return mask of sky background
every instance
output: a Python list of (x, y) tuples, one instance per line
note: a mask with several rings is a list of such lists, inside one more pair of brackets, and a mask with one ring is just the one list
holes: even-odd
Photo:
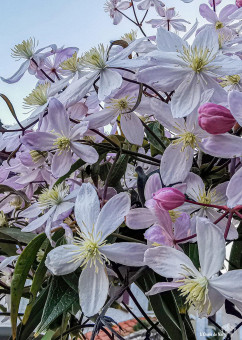
[[(137, 29), (134, 25), (125, 18), (116, 26), (113, 25), (108, 13), (105, 13), (103, 8), (105, 1), (101, 0), (45, 0), (34, 2), (31, 0), (10, 0), (1, 2), (0, 41), (0, 75), (6, 78), (13, 75), (21, 64), (21, 61), (17, 61), (11, 57), (11, 48), (32, 36), (39, 41), (39, 48), (55, 43), (59, 47), (63, 46), (68, 47), (74, 46), (79, 48), (80, 54), (101, 43), (107, 44), (112, 40), (119, 39), (123, 34), (128, 32), (132, 29)], [(7, 84), (0, 81), (0, 92), (6, 95), (11, 101), (20, 120), (22, 120), (27, 117), (22, 108), (23, 98), (27, 96), (35, 86), (36, 82), (36, 77), (29, 75), (27, 71), (23, 78), (17, 84)], [(191, 3), (186, 4), (179, 0), (163, 0), (167, 7), (175, 7), (181, 17), (189, 21), (193, 24), (197, 17), (201, 26), (206, 21), (199, 16), (199, 4), (208, 2), (204, 0), (195, 0)], [(0, 118), (4, 124), (11, 124), (15, 122), (7, 108), (6, 104), (0, 98)], [(149, 24), (144, 24), (143, 28), (147, 34), (155, 34), (155, 30), (151, 28)], [(146, 20), (158, 18), (158, 16), (152, 8)], [(224, 5), (236, 2), (231, 0), (223, 0), (218, 9)], [(133, 18), (131, 8), (125, 11), (125, 14)], [(142, 18), (144, 11), (138, 11), (139, 18)]]

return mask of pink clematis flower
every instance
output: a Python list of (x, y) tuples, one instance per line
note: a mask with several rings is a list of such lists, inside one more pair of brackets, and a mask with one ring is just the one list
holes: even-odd
[(120, 0), (110, 0), (105, 2), (104, 8), (105, 12), (108, 12), (110, 16), (113, 20), (113, 24), (116, 25), (120, 23), (123, 17), (122, 13), (120, 13), (120, 11), (128, 9), (131, 5), (131, 2), (127, 1), (124, 1), (120, 2)]
[(51, 171), (55, 177), (60, 177), (69, 171), (72, 164), (72, 152), (86, 162), (91, 163), (95, 163), (98, 159), (98, 154), (94, 148), (90, 146), (82, 144), (78, 141), (88, 129), (88, 122), (82, 122), (76, 125), (72, 129), (68, 115), (64, 107), (57, 99), (53, 98), (49, 103), (48, 114), (48, 132), (44, 132), (38, 131), (29, 133), (21, 138), (22, 143), (31, 150), (50, 151), (56, 151), (51, 164)]

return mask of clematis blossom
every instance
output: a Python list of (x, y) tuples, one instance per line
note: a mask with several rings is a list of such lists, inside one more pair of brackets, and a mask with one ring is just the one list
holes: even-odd
[(171, 110), (174, 118), (185, 117), (192, 113), (195, 108), (199, 105), (201, 94), (208, 89), (215, 89), (211, 99), (214, 103), (226, 101), (227, 96), (225, 91), (220, 86), (216, 80), (218, 77), (223, 76), (240, 73), (242, 70), (242, 61), (223, 55), (219, 53), (219, 44), (217, 34), (213, 31), (206, 29), (202, 30), (195, 38), (193, 43), (190, 47), (188, 43), (174, 33), (168, 31), (160, 26), (157, 31), (157, 35), (156, 39), (157, 45), (157, 51), (151, 52), (147, 54), (147, 67), (139, 73), (138, 79), (142, 82), (151, 82), (155, 84), (159, 83), (159, 85), (164, 92), (176, 90), (171, 99)]
[(21, 138), (21, 142), (27, 147), (32, 150), (49, 151), (56, 150), (51, 166), (51, 171), (55, 177), (60, 177), (69, 171), (72, 164), (72, 152), (86, 162), (91, 163), (95, 163), (98, 159), (98, 154), (94, 148), (79, 142), (80, 138), (88, 130), (88, 123), (81, 122), (72, 128), (70, 122), (68, 115), (63, 105), (56, 99), (52, 98), (49, 104), (48, 113), (48, 132), (36, 131), (38, 132), (30, 132)]
[(23, 63), (15, 74), (9, 78), (6, 78), (0, 77), (1, 80), (5, 82), (10, 84), (15, 83), (21, 79), (27, 70), (31, 73), (32, 73), (32, 67), (35, 66), (32, 60), (33, 58), (36, 61), (40, 60), (45, 57), (46, 53), (40, 53), (45, 49), (49, 48), (52, 50), (46, 54), (48, 55), (54, 52), (57, 48), (58, 47), (54, 44), (49, 45), (43, 48), (36, 50), (36, 44), (37, 46), (35, 39), (31, 38), (27, 40), (23, 40), (21, 44), (16, 45), (12, 50), (12, 56), (18, 60), (22, 59), (26, 59), (27, 60)]
[(59, 246), (52, 250), (48, 255), (46, 261), (47, 268), (55, 275), (65, 275), (75, 271), (77, 268), (82, 267), (82, 272), (79, 279), (79, 291), (80, 305), (84, 314), (89, 317), (99, 312), (107, 298), (109, 286), (106, 264), (112, 261), (125, 265), (132, 266), (143, 266), (144, 251), (148, 249), (146, 245), (129, 242), (125, 242), (110, 244), (105, 239), (121, 225), (130, 208), (130, 199), (128, 193), (120, 193), (111, 198), (100, 211), (100, 203), (96, 191), (90, 183), (82, 185), (75, 204), (75, 217), (79, 227), (77, 231), (77, 235), (71, 244)]
[(241, 285), (242, 275), (242, 270), (233, 270), (219, 276), (217, 274), (222, 269), (225, 258), (225, 243), (223, 235), (219, 229), (208, 220), (203, 218), (197, 217), (197, 238), (200, 264), (201, 268), (200, 271), (196, 268), (188, 256), (176, 249), (164, 246), (148, 249), (145, 253), (145, 263), (158, 274), (167, 278), (173, 278), (173, 281), (167, 282), (156, 283), (146, 295), (153, 295), (170, 290), (177, 289), (184, 298), (185, 296), (187, 306), (194, 306), (200, 317), (208, 316), (212, 315), (220, 309), (224, 303), (226, 299), (231, 299), (235, 303), (241, 304), (242, 298), (242, 289)]

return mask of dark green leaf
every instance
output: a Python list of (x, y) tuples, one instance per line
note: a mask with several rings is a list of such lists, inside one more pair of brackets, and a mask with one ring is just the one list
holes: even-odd
[(116, 163), (109, 180), (108, 186), (113, 187), (115, 187), (124, 175), (125, 174), (129, 158), (129, 156), (127, 155), (121, 155)]
[[(152, 122), (148, 124), (149, 129), (160, 139), (163, 144), (167, 147), (170, 143), (169, 139), (165, 137), (164, 130), (164, 129), (159, 122), (155, 121), (157, 122)], [(148, 141), (152, 144), (155, 149), (158, 150), (163, 153), (164, 152), (164, 148), (154, 137), (150, 132), (146, 130), (146, 133)]]
[(52, 280), (51, 285), (46, 303), (44, 309), (40, 325), (38, 328), (37, 334), (39, 334), (43, 331), (47, 329), (52, 322), (56, 320), (56, 318), (63, 314), (65, 312), (69, 310), (73, 303), (79, 299), (78, 295), (65, 281), (62, 277), (53, 277)]
[(17, 319), (20, 300), (23, 292), (26, 279), (32, 265), (36, 257), (38, 251), (43, 242), (46, 238), (46, 234), (40, 234), (31, 241), (23, 251), (19, 257), (16, 264), (11, 285), (11, 314), (12, 332), (13, 340), (17, 339), (16, 338), (17, 324)]
[(13, 239), (27, 244), (36, 237), (36, 234), (29, 232), (30, 233), (24, 232), (22, 232), (20, 228), (1, 228), (0, 231), (0, 239), (9, 239), (9, 240)]

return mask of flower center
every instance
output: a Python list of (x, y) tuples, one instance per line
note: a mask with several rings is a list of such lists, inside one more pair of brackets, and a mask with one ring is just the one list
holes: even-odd
[(78, 71), (79, 67), (79, 62), (80, 58), (77, 58), (77, 52), (75, 52), (71, 58), (69, 58), (60, 64), (60, 66), (63, 70), (67, 70), (72, 72), (75, 73)]
[(219, 84), (223, 87), (230, 85), (235, 85), (239, 84), (240, 80), (241, 79), (239, 75), (234, 75), (230, 76), (225, 76), (225, 77), (221, 83)]
[(55, 144), (60, 151), (60, 155), (64, 150), (69, 150), (70, 148), (70, 140), (69, 138), (65, 136), (60, 136), (62, 137), (57, 138), (55, 142), (53, 144), (54, 146)]
[(46, 156), (47, 158), (48, 152), (45, 151), (31, 150), (30, 153), (32, 159), (34, 163), (36, 163), (40, 160), (44, 158), (45, 160)]
[(181, 212), (173, 210), (169, 210), (168, 212), (173, 223), (176, 222), (177, 218), (181, 215)]
[(209, 63), (215, 59), (215, 57), (209, 49), (203, 49), (195, 47), (191, 47), (187, 48), (188, 47), (183, 46), (183, 50), (180, 54), (179, 56), (183, 61), (187, 63), (189, 67), (193, 69), (196, 73), (199, 73), (203, 71), (208, 70), (215, 67), (209, 66), (208, 65)]
[(60, 184), (55, 186), (51, 189), (47, 188), (45, 188), (39, 196), (38, 203), (41, 208), (45, 209), (50, 208), (57, 205), (61, 204), (63, 201), (63, 200), (67, 195), (69, 191), (69, 189), (68, 187), (64, 187), (63, 184)]
[(108, 108), (112, 107), (114, 110), (121, 114), (131, 110), (135, 103), (134, 99), (133, 97), (125, 96), (125, 97), (117, 99), (111, 99), (111, 104)]
[(200, 314), (205, 308), (208, 315), (211, 313), (212, 307), (211, 303), (208, 297), (208, 280), (205, 276), (197, 277), (196, 275), (192, 270), (184, 265), (180, 265), (188, 274), (189, 275), (185, 275), (185, 278), (177, 281), (175, 282), (180, 282), (184, 284), (177, 289), (182, 293), (180, 295), (187, 298), (186, 299), (185, 303), (189, 305), (189, 306), (194, 305), (195, 307), (199, 312)]
[(32, 109), (36, 107), (45, 105), (47, 103), (48, 97), (48, 92), (50, 85), (49, 83), (44, 83), (46, 84), (41, 84), (36, 87), (25, 99), (24, 97), (24, 108), (25, 108), (29, 109), (30, 107)]
[(84, 54), (85, 55), (80, 58), (80, 64), (84, 69), (88, 70), (92, 69), (93, 70), (99, 69), (100, 70), (104, 69), (106, 67), (106, 63), (107, 51), (102, 43), (97, 48), (95, 47), (93, 48), (89, 51)]
[(76, 262), (82, 260), (82, 262), (81, 266), (82, 266), (84, 270), (89, 263), (91, 269), (92, 266), (96, 267), (95, 268), (96, 273), (98, 273), (98, 262), (102, 264), (104, 263), (102, 262), (108, 262), (107, 256), (102, 253), (101, 254), (100, 248), (106, 245), (106, 240), (102, 242), (102, 234), (100, 231), (95, 237), (94, 232), (94, 226), (92, 232), (88, 232), (86, 233), (81, 231), (77, 229), (77, 232), (78, 236), (74, 237), (75, 241), (74, 245), (78, 246), (77, 254), (73, 256), (73, 260), (72, 258), (71, 262)]
[(36, 43), (34, 38), (31, 38), (27, 40), (23, 40), (21, 44), (19, 44), (15, 45), (13, 49), (11, 54), (13, 58), (17, 58), (18, 60), (22, 58), (26, 59), (30, 59), (33, 55), (36, 47), (38, 44), (39, 43)]
[(224, 26), (222, 22), (218, 21), (217, 21), (215, 25), (215, 27), (217, 30), (223, 28)]
[(197, 139), (194, 133), (186, 131), (186, 132), (183, 133), (177, 136), (180, 137), (176, 140), (171, 143), (175, 144), (183, 143), (182, 149), (181, 150), (182, 152), (189, 146), (194, 149), (197, 147), (199, 147), (197, 141)]

